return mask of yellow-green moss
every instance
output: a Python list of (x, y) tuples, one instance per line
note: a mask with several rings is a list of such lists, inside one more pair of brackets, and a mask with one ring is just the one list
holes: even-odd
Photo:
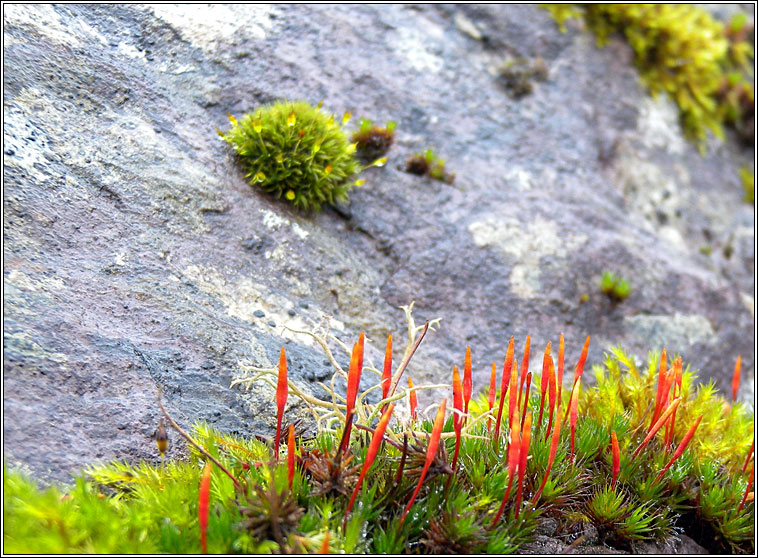
[(686, 4), (609, 4), (567, 5), (546, 4), (542, 7), (550, 12), (564, 32), (566, 19), (581, 17), (596, 35), (598, 46), (606, 44), (611, 34), (618, 33), (625, 37), (635, 52), (635, 64), (642, 80), (654, 96), (665, 91), (679, 105), (681, 121), (685, 135), (703, 146), (708, 129), (722, 139), (724, 123), (732, 125), (739, 131), (746, 132), (744, 124), (752, 118), (754, 97), (751, 62), (754, 54), (752, 45), (745, 40), (746, 18), (736, 17), (727, 28), (700, 8)]
[(754, 202), (755, 185), (754, 184), (754, 173), (747, 167), (744, 166), (740, 168), (739, 174), (742, 182), (744, 193), (743, 199), (747, 203), (753, 204)]
[(279, 198), (284, 198), (300, 209), (319, 210), (324, 203), (332, 203), (346, 200), (348, 192), (356, 184), (350, 179), (361, 170), (355, 156), (356, 145), (349, 142), (342, 128), (350, 119), (348, 112), (338, 123), (334, 116), (304, 102), (279, 102), (259, 108), (237, 119), (230, 115), (232, 126), (226, 133), (219, 131), (219, 135), (232, 146), (243, 162), (250, 183)]

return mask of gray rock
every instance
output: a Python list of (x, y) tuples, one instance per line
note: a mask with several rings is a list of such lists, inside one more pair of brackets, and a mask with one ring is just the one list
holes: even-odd
[(557, 555), (563, 552), (567, 546), (560, 541), (561, 540), (545, 535), (537, 534), (532, 541), (524, 544), (518, 549), (517, 554), (523, 554), (527, 555), (534, 554), (546, 554)]
[(708, 551), (697, 543), (691, 538), (682, 534), (661, 540), (651, 541), (639, 541), (632, 543), (632, 550), (634, 554), (651, 554), (655, 555), (674, 554), (688, 555), (699, 554), (709, 554)]
[[(263, 383), (248, 392), (228, 388), (243, 363), (272, 368), (285, 343), (293, 381), (318, 394), (324, 356), (306, 337), (285, 331), (311, 327), (325, 315), (332, 316), (332, 329), (349, 345), (363, 329), (370, 339), (366, 356), (379, 363), (387, 332), (402, 340), (405, 324), (399, 306), (416, 300), (416, 320), (443, 317), (441, 329), (427, 337), (408, 371), (417, 383), (445, 381), (471, 344), (477, 390), (488, 384), (490, 361), (502, 359), (509, 336), (532, 336), (535, 369), (546, 341), (567, 335), (567, 363), (575, 362), (586, 334), (592, 335), (589, 363), (598, 363), (609, 344), (619, 344), (640, 356), (666, 345), (726, 391), (737, 354), (743, 357), (744, 400), (753, 399), (754, 209), (743, 203), (737, 169), (754, 157), (732, 140), (713, 142), (705, 158), (681, 137), (674, 105), (664, 97), (654, 102), (640, 86), (627, 45), (617, 41), (598, 51), (593, 38), (574, 26), (562, 35), (546, 12), (529, 5), (310, 5), (256, 6), (6, 5), (4, 15), (4, 437), (6, 462), (48, 480), (70, 480), (70, 473), (97, 459), (158, 459), (150, 436), (158, 422), (156, 391), (161, 386), (169, 409), (183, 426), (202, 419), (228, 432), (270, 434), (275, 421), (272, 389)], [(242, 170), (215, 132), (228, 126), (226, 118), (279, 98), (299, 98), (377, 121), (397, 120), (398, 141), (385, 168), (365, 171), (366, 184), (353, 192), (348, 207), (305, 215), (247, 185)], [(516, 57), (544, 59), (550, 77), (518, 101), (509, 98), (490, 71)], [(398, 170), (408, 155), (431, 146), (457, 175), (453, 186)], [(629, 279), (633, 290), (628, 300), (615, 305), (599, 292), (596, 281), (606, 268)], [(287, 419), (308, 415), (291, 399)], [(276, 328), (253, 318), (259, 308)], [(698, 251), (706, 242), (714, 248), (709, 258)], [(404, 349), (396, 340), (396, 363)]]
[(709, 554), (708, 550), (703, 547), (696, 542), (690, 537), (684, 534), (680, 534), (675, 538), (679, 538), (679, 543), (676, 550), (679, 554)]
[(539, 535), (551, 536), (555, 534), (558, 528), (558, 522), (555, 518), (549, 517), (540, 517), (537, 521), (537, 527), (535, 532)]

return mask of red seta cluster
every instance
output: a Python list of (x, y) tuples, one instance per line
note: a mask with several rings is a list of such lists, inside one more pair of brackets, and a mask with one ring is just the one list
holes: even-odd
[[(526, 338), (520, 367), (514, 353), (514, 338), (510, 338), (502, 371), (498, 402), (496, 388), (496, 366), (493, 362), (488, 395), (488, 432), (494, 419), (493, 442), (497, 448), (503, 426), (503, 412), (507, 404), (508, 447), (507, 458), (508, 483), (500, 507), (492, 520), (491, 529), (498, 525), (516, 481), (516, 499), (514, 512), (517, 519), (522, 504), (524, 483), (533, 427), (541, 424), (546, 414), (548, 423), (544, 435), (550, 442), (548, 462), (542, 483), (531, 499), (533, 506), (538, 502), (554, 464), (563, 424), (568, 420), (570, 449), (568, 460), (575, 460), (575, 438), (581, 382), (590, 342), (587, 337), (576, 365), (567, 406), (563, 408), (562, 399), (564, 360), (564, 338), (561, 334), (556, 367), (549, 342), (544, 350), (540, 386), (540, 403), (536, 424), (527, 408), (532, 375), (529, 371), (530, 336)], [(643, 440), (632, 454), (631, 459), (639, 455), (664, 426), (666, 445), (672, 445), (677, 408), (681, 402), (682, 376), (682, 361), (678, 357), (668, 369), (665, 349), (661, 357), (657, 388), (650, 425)], [(464, 426), (469, 417), (468, 411), (473, 389), (470, 347), (466, 347), (462, 381), (457, 366), (453, 366), (453, 425), (455, 436), (455, 447), (451, 470), (455, 474)], [(353, 347), (347, 381), (345, 429), (339, 451), (344, 452), (348, 449), (357, 393), (363, 367), (364, 337), (363, 332)], [(379, 451), (395, 405), (390, 402), (383, 407), (378, 425), (373, 431), (366, 458), (345, 515), (345, 522), (353, 506), (361, 486)], [(447, 403), (445, 397), (439, 406), (428, 442), (425, 464), (415, 489), (400, 518), (402, 524), (418, 495), (441, 440)], [(392, 335), (387, 340), (381, 383), (383, 400), (392, 397), (407, 362), (392, 376)], [(279, 379), (276, 397), (278, 415), (275, 447), (278, 448), (284, 406), (287, 398), (287, 368), (285, 352), (282, 347), (279, 369)], [(701, 415), (688, 430), (666, 465), (658, 474), (657, 480), (661, 479), (690, 443), (701, 421)], [(616, 487), (620, 470), (620, 450), (615, 430), (609, 442), (612, 458), (612, 490)], [(294, 464), (295, 440), (291, 427), (288, 443), (288, 468), (290, 488), (295, 470)], [(417, 406), (415, 389), (409, 376), (409, 401), (412, 422), (416, 420)], [(733, 390), (735, 395), (739, 384), (740, 362), (738, 358), (734, 375)]]

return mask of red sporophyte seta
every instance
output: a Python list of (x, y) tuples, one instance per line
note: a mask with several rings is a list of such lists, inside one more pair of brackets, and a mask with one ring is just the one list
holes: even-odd
[(403, 512), (400, 519), (400, 525), (402, 525), (420, 490), (429, 468), (434, 459), (439, 444), (445, 417), (446, 399), (444, 397), (438, 411), (433, 426), (426, 455), (425, 463), (415, 490), (411, 498)]
[[(491, 415), (493, 409), (496, 395), (496, 363), (493, 361), (491, 370), (490, 383), (488, 395), (488, 410)], [(492, 419), (488, 417), (487, 423), (487, 427), (489, 433), (491, 428)]]
[(655, 435), (670, 417), (679, 404), (681, 400), (680, 398), (675, 398), (672, 402), (661, 415), (657, 422), (653, 425), (648, 434), (632, 455), (633, 458), (636, 457)]
[(575, 435), (578, 412), (578, 401), (581, 388), (581, 381), (590, 343), (590, 336), (588, 336), (585, 342), (574, 372), (574, 379), (572, 389), (570, 396), (569, 403), (564, 420), (569, 419), (570, 427), (570, 461), (573, 462), (575, 454), (574, 450), (575, 446)]
[(745, 490), (745, 492), (741, 502), (737, 510), (737, 514), (741, 511), (745, 504), (748, 499), (748, 495), (751, 493), (750, 490), (752, 488), (753, 482), (753, 475), (751, 474), (748, 479), (748, 484)]
[(364, 333), (361, 332), (358, 343), (355, 344), (352, 352), (347, 382), (346, 413), (346, 423), (345, 427), (346, 431), (340, 451), (345, 451), (349, 443), (349, 439), (353, 420), (353, 413), (361, 376), (363, 365), (364, 341)]
[(453, 418), (453, 422), (456, 440), (453, 460), (452, 463), (452, 469), (455, 471), (460, 448), (462, 427), (463, 423), (463, 417), (461, 414), (463, 410), (463, 398), (461, 382), (457, 366), (453, 366), (453, 401), (454, 407)]
[[(464, 364), (463, 393), (464, 407), (463, 409), (464, 415), (468, 415), (469, 404), (472, 394), (473, 385), (472, 374), (471, 356), (470, 347), (467, 346), (465, 355)], [(465, 424), (466, 417), (464, 417), (464, 422)]]
[(666, 472), (671, 466), (683, 453), (696, 431), (703, 417), (702, 414), (691, 427), (685, 435), (682, 441), (676, 449), (671, 459), (659, 473), (656, 478), (656, 481), (660, 481)]
[(620, 455), (619, 446), (615, 430), (611, 434), (612, 456), (612, 479), (611, 490), (615, 490), (617, 480), (620, 469)]
[(662, 348), (661, 357), (659, 368), (658, 379), (654, 411), (651, 421), (651, 425), (654, 424), (658, 417), (656, 413), (659, 413), (659, 407), (665, 383), (665, 377), (667, 370), (667, 356), (666, 349)]
[(745, 461), (741, 471), (743, 474), (747, 469), (747, 467), (753, 454), (754, 450), (754, 439), (753, 439)]
[(741, 356), (738, 356), (735, 365), (732, 382), (732, 401), (735, 402), (736, 400), (739, 387), (740, 383), (741, 367)]
[[(682, 365), (681, 358), (677, 358), (670, 369), (666, 370), (666, 363), (662, 356), (659, 374), (659, 380), (654, 411), (651, 421), (651, 429), (661, 415), (669, 404), (669, 392), (677, 374), (677, 369), (681, 370)], [(663, 354), (665, 357), (665, 348)]]
[(523, 389), (526, 378), (528, 371), (529, 364), (530, 346), (530, 337), (528, 334), (525, 342), (524, 353), (522, 360), (520, 376), (518, 396), (518, 407), (521, 407)]
[(540, 378), (540, 406), (537, 425), (541, 424), (543, 415), (544, 405), (549, 381), (548, 366), (547, 362), (550, 355), (550, 342), (548, 342), (543, 355), (543, 361), (542, 374)]
[[(577, 384), (581, 381), (590, 343), (590, 336), (588, 336), (585, 342), (575, 369), (572, 387), (572, 395)], [(563, 419), (564, 423), (569, 417), (571, 410), (570, 404)], [(559, 353), (559, 363), (562, 359), (562, 354)], [(561, 385), (559, 382), (559, 389)], [(569, 400), (571, 402), (571, 395)]]
[(570, 428), (570, 461), (573, 462), (575, 454), (575, 435), (578, 412), (578, 401), (581, 385), (581, 376), (575, 380), (570, 397), (567, 413), (569, 414)]
[(209, 497), (211, 477), (211, 464), (207, 463), (203, 471), (200, 483), (198, 505), (198, 516), (200, 531), (202, 553), (207, 555), (207, 531), (208, 523), (209, 501)]
[(515, 518), (519, 517), (522, 495), (524, 477), (526, 472), (528, 454), (531, 436), (532, 412), (527, 414), (521, 437), (521, 446), (519, 452), (518, 485), (515, 513)]
[(413, 388), (413, 383), (411, 378), (409, 375), (408, 379), (409, 393), (409, 406), (411, 419), (415, 421), (417, 418), (417, 397), (416, 392)]
[(588, 336), (585, 342), (581, 353), (575, 369), (574, 381), (580, 380), (582, 376), (588, 353), (588, 349), (590, 344), (590, 336)]
[(284, 409), (287, 399), (288, 392), (287, 373), (287, 364), (285, 350), (283, 346), (281, 349), (278, 373), (278, 382), (276, 394), (277, 412), (277, 424), (274, 451), (275, 461), (278, 461), (278, 456), (279, 446), (281, 439), (281, 428)]
[(518, 468), (519, 460), (519, 455), (521, 447), (521, 441), (519, 421), (511, 421), (510, 441), (508, 449), (508, 483), (501, 505), (489, 529), (494, 529), (498, 522), (503, 512), (512, 487), (513, 480)]
[[(681, 361), (679, 361), (679, 367), (675, 366), (675, 374), (672, 392), (671, 391), (670, 399), (681, 396), (682, 384), (682, 370)], [(675, 408), (670, 421), (667, 424), (665, 438), (665, 445), (667, 449), (673, 442), (675, 423), (677, 411)]]
[(510, 376), (509, 397), (508, 422), (512, 428), (515, 416), (518, 420), (518, 363), (517, 359), (513, 359), (512, 371)]
[(385, 352), (384, 364), (382, 376), (382, 399), (387, 398), (391, 382), (392, 352), (392, 336), (390, 333), (388, 336)]
[[(548, 385), (549, 407), (549, 418), (545, 436), (546, 441), (552, 427), (556, 404), (559, 400), (557, 399), (558, 395), (556, 388), (556, 378), (552, 356), (548, 354)], [(557, 408), (557, 415), (561, 415), (561, 409)], [(541, 382), (545, 381), (541, 378)]]
[(512, 365), (514, 350), (514, 338), (511, 336), (505, 358), (501, 383), (500, 400), (498, 413), (495, 426), (494, 438), (496, 447), (499, 441), (499, 435), (503, 409), (506, 395), (510, 382), (512, 370)]

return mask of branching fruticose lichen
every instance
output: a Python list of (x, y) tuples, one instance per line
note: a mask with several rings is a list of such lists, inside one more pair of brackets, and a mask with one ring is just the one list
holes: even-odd
[[(754, 511), (753, 491), (753, 410), (736, 401), (741, 365), (737, 360), (730, 402), (718, 395), (713, 384), (698, 385), (690, 368), (666, 353), (649, 355), (646, 368), (615, 347), (593, 369), (598, 385), (582, 388), (590, 339), (586, 339), (572, 373), (564, 373), (565, 348), (562, 335), (556, 353), (549, 342), (542, 353), (541, 373), (529, 370), (530, 337), (520, 356), (511, 337), (499, 380), (497, 363), (493, 363), (489, 388), (475, 398), (470, 350), (465, 352), (462, 377), (453, 367), (452, 392), (427, 410), (417, 411), (411, 394), (424, 389), (451, 389), (449, 384), (401, 389), (401, 379), (431, 323), (417, 327), (407, 306), (408, 340), (401, 363), (393, 370), (391, 339), (387, 342), (382, 370), (364, 362), (365, 335), (351, 348), (331, 335), (326, 321), (307, 334), (322, 348), (335, 370), (322, 400), (288, 378), (285, 351), (275, 369), (246, 366), (235, 386), (266, 382), (276, 393), (277, 441), (239, 438), (196, 424), (191, 439), (192, 461), (169, 461), (164, 467), (119, 463), (91, 468), (65, 495), (56, 489), (43, 492), (15, 473), (4, 472), (5, 552), (207, 552), (462, 553), (512, 553), (531, 538), (541, 518), (553, 518), (557, 536), (570, 545), (586, 524), (594, 524), (603, 543), (623, 550), (635, 541), (658, 539), (684, 531), (713, 552), (754, 552)], [(313, 417), (317, 431), (311, 436), (297, 435), (287, 420), (287, 403), (301, 402)], [(351, 358), (347, 372), (331, 349), (335, 346)], [(367, 390), (359, 390), (363, 372), (377, 378)], [(336, 388), (338, 380), (347, 382), (347, 393)], [(167, 413), (168, 424), (179, 427)]]
[(550, 12), (563, 32), (566, 19), (581, 17), (597, 37), (598, 46), (603, 46), (615, 32), (623, 35), (635, 52), (635, 64), (642, 80), (653, 95), (666, 91), (679, 107), (682, 126), (686, 136), (698, 142), (702, 148), (707, 130), (711, 130), (717, 137), (723, 137), (723, 125), (728, 124), (734, 127), (744, 140), (753, 143), (754, 131), (753, 45), (746, 40), (753, 32), (744, 15), (738, 15), (726, 27), (700, 8), (686, 4), (545, 4), (541, 6)]

